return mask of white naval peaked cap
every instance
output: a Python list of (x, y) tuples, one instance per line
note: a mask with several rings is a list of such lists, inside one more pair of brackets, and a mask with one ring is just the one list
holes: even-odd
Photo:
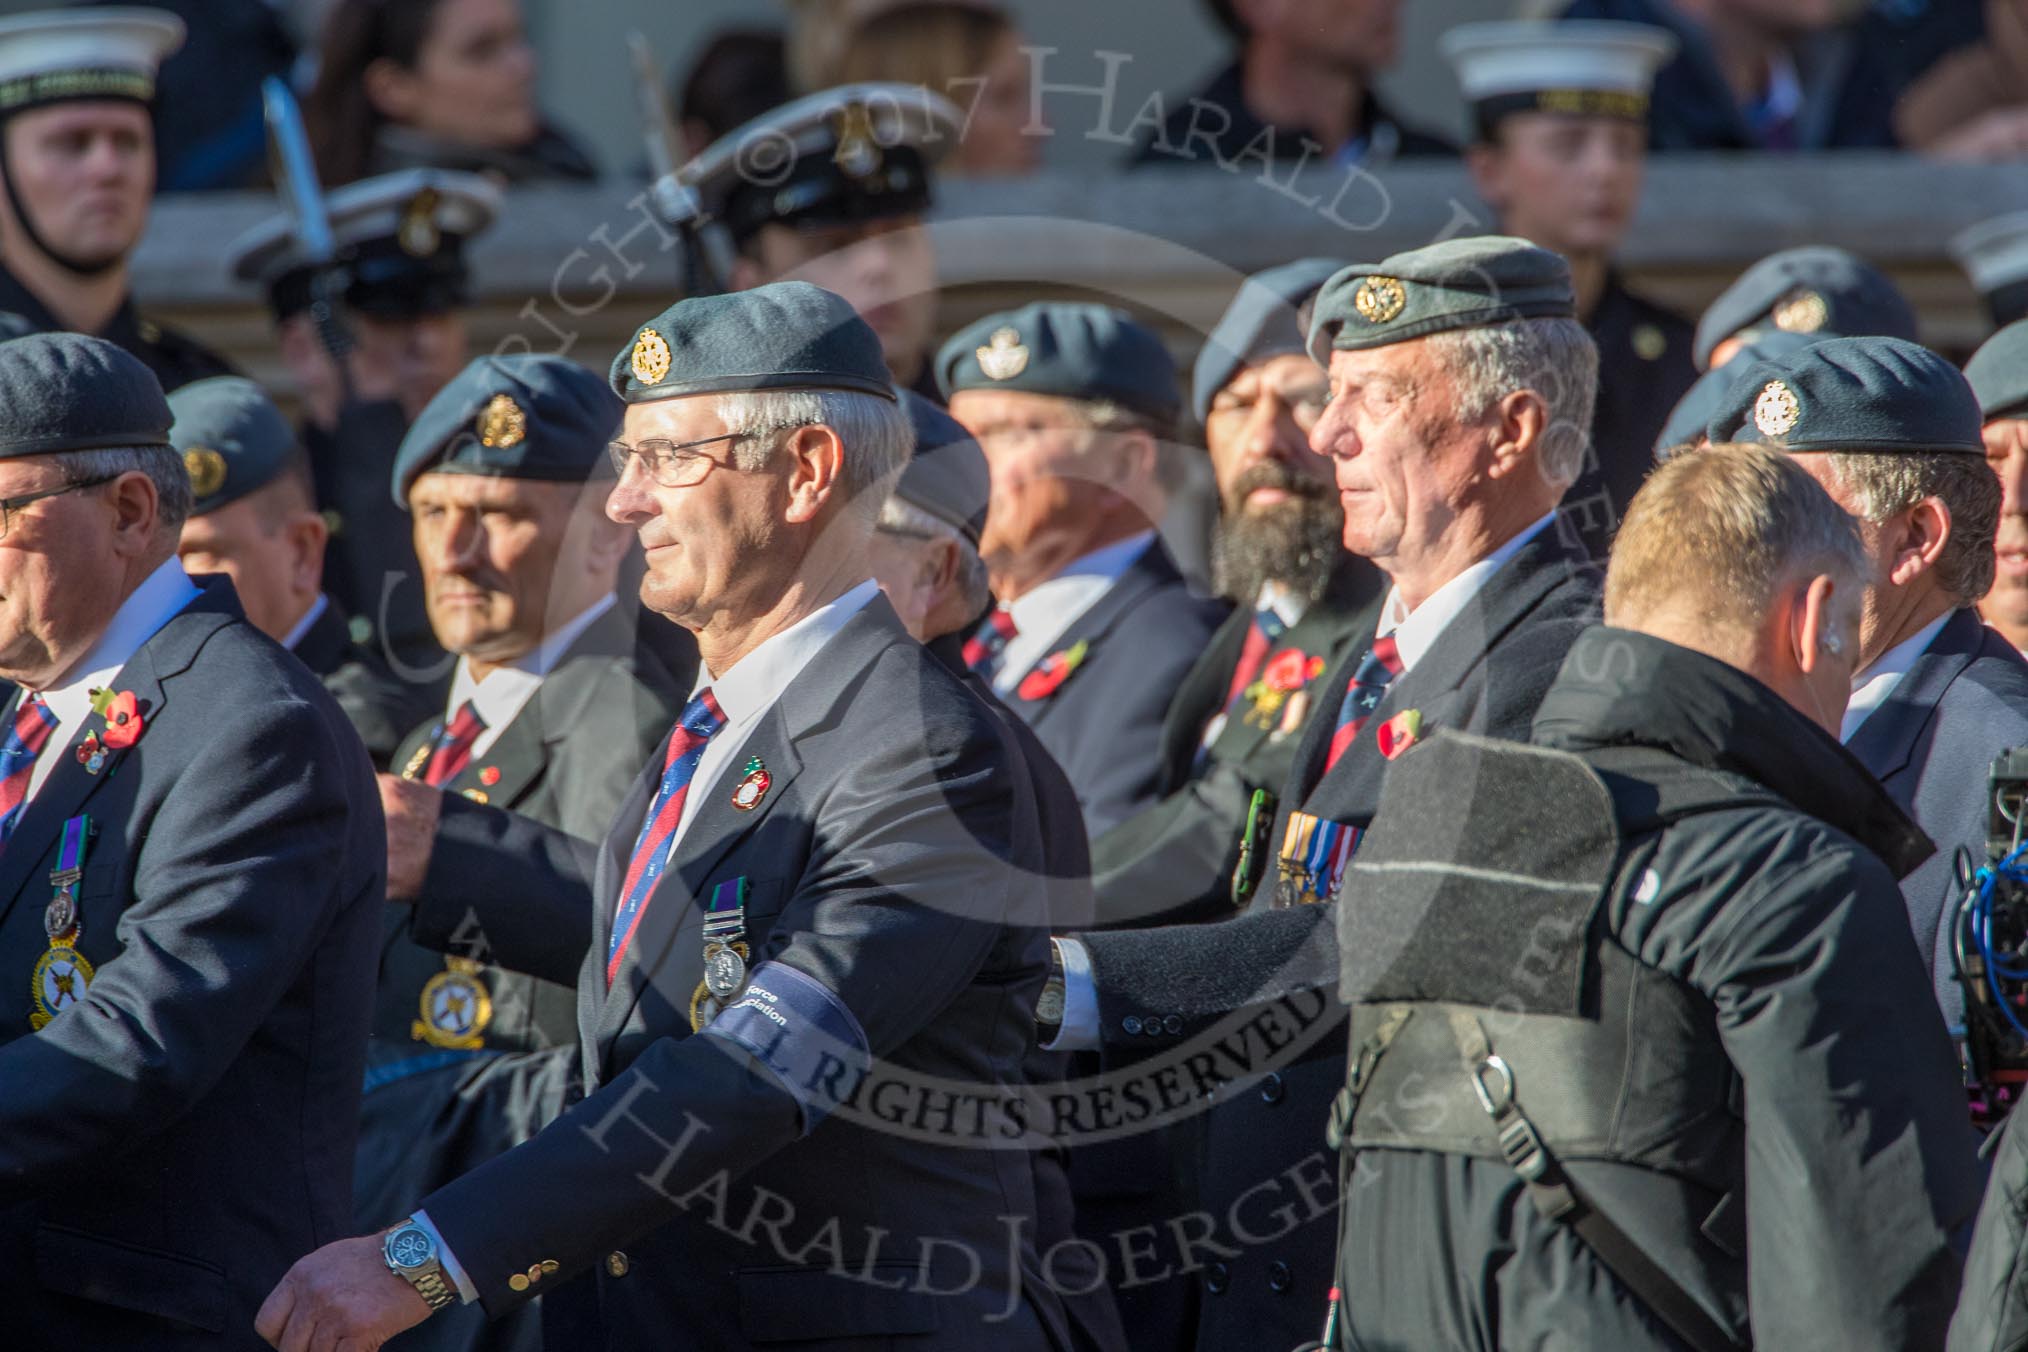
[(74, 99), (120, 98), (146, 102), (153, 98), (160, 62), (182, 45), (187, 31), (182, 19), (164, 10), (133, 7), (91, 7), (33, 12), (0, 19), (0, 114), (41, 104)]
[[(361, 180), (330, 191), (325, 202), (334, 242), (340, 254), (371, 241), (392, 239), (414, 257), (434, 255), (442, 235), (469, 238), (488, 227), (501, 210), (503, 195), (489, 178), (472, 173), (424, 167), (401, 170)], [(228, 268), (237, 280), (267, 282), (305, 264), (291, 215), (283, 211), (259, 221), (226, 248)]]
[(1531, 104), (1517, 103), (1502, 111), (1537, 110), (1612, 114), (1613, 105), (1580, 99), (1565, 100), (1561, 107), (1556, 97), (1563, 94), (1628, 95), (1639, 98), (1621, 115), (1645, 117), (1646, 101), (1658, 69), (1676, 54), (1679, 44), (1673, 33), (1658, 26), (1620, 21), (1522, 21), (1460, 24), (1444, 33), (1438, 42), (1441, 53), (1455, 68), (1466, 101), (1478, 103), (1518, 96), (1541, 96)]
[(1989, 295), (2007, 286), (2028, 280), (2028, 210), (1987, 219), (1963, 230), (1949, 242), (1948, 249), (1979, 293)]

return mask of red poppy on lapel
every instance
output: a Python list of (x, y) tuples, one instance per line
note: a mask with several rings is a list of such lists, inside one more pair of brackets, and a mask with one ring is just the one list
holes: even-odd
[(1276, 656), (1263, 672), (1263, 679), (1271, 689), (1283, 692), (1292, 692), (1301, 688), (1321, 673), (1325, 665), (1323, 657), (1306, 656), (1298, 650), (1289, 649)]
[(108, 749), (125, 749), (135, 744), (145, 730), (145, 721), (139, 710), (136, 696), (130, 690), (113, 693), (102, 690), (92, 692), (93, 707), (98, 710), (106, 723), (102, 742)]
[(1422, 722), (1419, 710), (1411, 709), (1397, 714), (1382, 723), (1376, 731), (1376, 745), (1385, 759), (1393, 760), (1418, 740)]
[(1020, 699), (1032, 701), (1047, 698), (1057, 690), (1086, 657), (1089, 649), (1089, 641), (1081, 640), (1070, 649), (1051, 654), (1026, 675), (1016, 688), (1016, 694)]

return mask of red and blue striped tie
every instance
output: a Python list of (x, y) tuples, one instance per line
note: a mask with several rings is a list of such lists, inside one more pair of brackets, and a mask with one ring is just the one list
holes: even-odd
[(22, 814), (36, 760), (56, 725), (57, 718), (40, 695), (24, 694), (12, 726), (0, 748), (0, 845), (4, 845)]
[(1013, 616), (1004, 606), (996, 606), (985, 618), (964, 644), (961, 654), (962, 659), (972, 672), (990, 681), (996, 673), (1006, 645), (1018, 632)]
[(440, 787), (457, 777), (469, 764), (476, 739), (487, 726), (470, 701), (466, 701), (455, 713), (449, 724), (440, 728), (423, 777), (424, 783), (432, 787)]
[(1330, 744), (1325, 768), (1327, 773), (1338, 762), (1384, 697), (1387, 687), (1402, 670), (1395, 639), (1392, 634), (1376, 638), (1370, 650), (1363, 655), (1351, 678), (1339, 711), (1337, 725)]
[(670, 842), (682, 817), (687, 791), (709, 739), (723, 727), (726, 718), (708, 687), (699, 690), (686, 706), (670, 739), (660, 784), (637, 837), (619, 894), (620, 902), (613, 923), (606, 974), (609, 987), (635, 933), (650, 896), (670, 856)]

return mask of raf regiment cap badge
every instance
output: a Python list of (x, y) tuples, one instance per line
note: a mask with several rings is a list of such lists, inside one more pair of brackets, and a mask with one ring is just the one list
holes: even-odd
[(1399, 280), (1391, 277), (1375, 275), (1364, 278), (1354, 293), (1353, 304), (1358, 314), (1369, 323), (1377, 325), (1386, 323), (1397, 317), (1404, 309), (1406, 301), (1405, 288)]
[(1754, 408), (1754, 423), (1762, 434), (1771, 437), (1785, 436), (1799, 423), (1800, 409), (1797, 398), (1782, 380), (1773, 380), (1764, 387), (1757, 399)]
[(227, 466), (222, 454), (208, 447), (192, 446), (184, 452), (184, 464), (194, 496), (199, 499), (208, 498), (223, 486), (227, 475)]
[(987, 345), (975, 348), (975, 355), (981, 370), (989, 379), (997, 381), (1009, 380), (1018, 376), (1026, 369), (1030, 355), (1029, 349), (1021, 343), (1018, 331), (1011, 327), (1000, 327), (990, 335)]
[(413, 196), (405, 207), (397, 231), (397, 241), (402, 250), (413, 257), (423, 258), (435, 255), (441, 242), (441, 234), (436, 221), (439, 194), (435, 189), (426, 187)]
[(1789, 333), (1813, 333), (1823, 328), (1829, 317), (1827, 302), (1819, 292), (1808, 289), (1800, 289), (1787, 295), (1772, 308), (1770, 316), (1776, 328)]
[(653, 328), (643, 328), (639, 333), (631, 355), (631, 370), (636, 379), (644, 385), (657, 385), (669, 371), (672, 357), (667, 342)]
[(480, 413), (478, 427), (481, 444), (488, 448), (507, 449), (520, 444), (526, 438), (526, 418), (523, 411), (511, 396), (500, 393), (493, 396)]
[(832, 159), (840, 171), (854, 179), (865, 178), (882, 168), (883, 156), (877, 140), (870, 112), (863, 103), (851, 103), (840, 110), (833, 120), (833, 133), (837, 143)]

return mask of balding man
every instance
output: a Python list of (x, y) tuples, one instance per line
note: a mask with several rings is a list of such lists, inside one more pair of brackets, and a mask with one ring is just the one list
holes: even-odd
[[(865, 1347), (915, 1333), (926, 1348), (1028, 1349), (1069, 1340), (1055, 1295), (1035, 1280), (1033, 1173), (1024, 1154), (950, 1141), (934, 1112), (918, 1129), (868, 1111), (870, 1075), (912, 1094), (955, 1083), (1000, 1096), (1021, 1083), (1047, 946), (1040, 929), (1042, 853), (1028, 777), (997, 719), (908, 634), (870, 577), (869, 537), (913, 439), (872, 330), (836, 295), (794, 281), (679, 303), (643, 327), (615, 361), (610, 380), (627, 404), (608, 515), (637, 528), (647, 555), (643, 602), (696, 634), (705, 672), (678, 722), (638, 779), (572, 902), (590, 916), (577, 990), (586, 1096), (530, 1141), (431, 1194), (407, 1223), (312, 1254), (273, 1293), (258, 1327), (278, 1347), (353, 1339), (370, 1347), (460, 1297), (497, 1315), (593, 1268), (605, 1347), (732, 1350), (796, 1341)], [(567, 836), (546, 834), (559, 872), (576, 861)]]
[(1440, 731), (1398, 756), (1340, 905), (1341, 993), (1352, 1006), (1351, 1069), (1331, 1115), (1344, 1173), (1334, 1348), (1412, 1346), (1439, 1352), (1556, 1345), (1670, 1352), (1748, 1347), (1936, 1348), (1958, 1292), (1951, 1236), (1976, 1198), (1976, 1168), (1954, 1053), (1906, 926), (1895, 881), (1931, 844), (1837, 739), (1873, 565), (1850, 518), (1791, 460), (1759, 447), (1722, 446), (1663, 465), (1635, 498), (1612, 551), (1602, 625), (1579, 638), (1537, 713), (1529, 749)]

